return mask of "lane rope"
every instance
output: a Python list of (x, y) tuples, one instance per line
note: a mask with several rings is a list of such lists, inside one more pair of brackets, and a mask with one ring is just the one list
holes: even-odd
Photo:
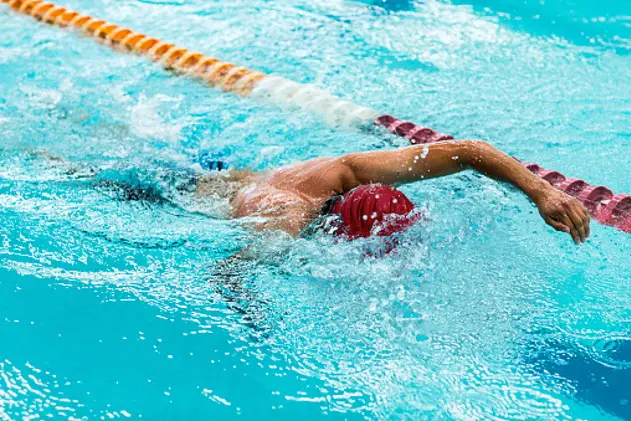
[(166, 68), (201, 79), (213, 86), (245, 96), (251, 92), (256, 82), (266, 76), (262, 73), (229, 63), (167, 43), (140, 33), (65, 8), (42, 0), (1, 0), (17, 12), (25, 14), (46, 23), (62, 27), (69, 27), (79, 30), (84, 34), (93, 38), (120, 51), (131, 52), (148, 57)]
[[(202, 80), (211, 86), (243, 96), (257, 98), (277, 105), (284, 109), (300, 109), (323, 118), (328, 125), (359, 129), (372, 125), (383, 128), (398, 136), (405, 137), (413, 144), (424, 144), (455, 139), (451, 136), (440, 133), (432, 129), (401, 120), (388, 114), (380, 114), (374, 110), (346, 101), (312, 85), (300, 84), (278, 76), (269, 75), (186, 49), (108, 22), (41, 0), (0, 0), (17, 12), (28, 15), (47, 24), (73, 28), (92, 38), (119, 51), (136, 53), (147, 57), (170, 70)], [(523, 163), (529, 170), (559, 189), (577, 198), (587, 207), (594, 220), (631, 234), (631, 196), (624, 194), (615, 194), (607, 187), (590, 185), (583, 180), (567, 177), (557, 171), (547, 170), (537, 164)]]

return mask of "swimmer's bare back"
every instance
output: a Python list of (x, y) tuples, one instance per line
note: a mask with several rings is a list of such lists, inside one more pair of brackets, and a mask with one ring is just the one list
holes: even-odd
[(507, 182), (521, 190), (534, 202), (545, 222), (557, 230), (569, 233), (577, 244), (584, 242), (590, 234), (590, 218), (586, 209), (578, 200), (558, 190), (532, 173), (512, 158), (485, 142), (470, 140), (437, 143), (429, 145), (417, 145), (401, 149), (348, 154), (337, 158), (318, 158), (282, 167), (268, 173), (244, 173), (232, 172), (231, 176), (240, 177), (243, 184), (231, 203), (233, 218), (256, 217), (256, 230), (281, 230), (296, 236), (319, 215), (323, 205), (331, 196), (345, 193), (360, 185), (375, 183), (390, 185), (399, 185), (447, 175), (470, 169), (497, 180)]

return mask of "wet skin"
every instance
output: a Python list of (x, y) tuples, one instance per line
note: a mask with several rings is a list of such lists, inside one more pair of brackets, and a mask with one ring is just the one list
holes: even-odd
[[(399, 185), (448, 175), (471, 169), (496, 180), (506, 182), (516, 187), (526, 194), (537, 207), (543, 220), (556, 230), (568, 233), (577, 245), (583, 242), (590, 236), (590, 219), (588, 211), (578, 200), (555, 188), (532, 173), (514, 159), (483, 141), (468, 140), (443, 142), (427, 145), (418, 145), (395, 150), (354, 153), (335, 158), (318, 158), (282, 167), (267, 173), (247, 173), (232, 171), (229, 176), (243, 184), (232, 201), (232, 218), (255, 217), (255, 227), (259, 230), (281, 230), (296, 236), (317, 217), (325, 201), (333, 195), (345, 193), (360, 185), (375, 183)], [(203, 184), (202, 179), (200, 191), (203, 195)]]

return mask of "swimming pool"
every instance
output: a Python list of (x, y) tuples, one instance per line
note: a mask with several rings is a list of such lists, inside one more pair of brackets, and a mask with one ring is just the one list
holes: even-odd
[[(165, 202), (121, 201), (93, 185), (89, 168), (97, 168), (107, 177), (128, 177), (171, 194), (163, 176), (176, 168), (186, 169), (201, 148), (230, 148), (235, 164), (263, 169), (317, 156), (405, 145), (402, 139), (329, 129), (316, 118), (221, 93), (184, 78), (175, 77), (143, 59), (111, 51), (73, 33), (40, 24), (2, 8), (0, 14), (0, 326), (0, 419), (181, 419), (339, 420), (500, 419), (631, 419), (631, 395), (627, 385), (631, 370), (631, 264), (629, 235), (594, 223), (592, 240), (580, 248), (548, 229), (519, 193), (471, 174), (407, 186), (404, 192), (426, 208), (430, 221), (409, 231), (397, 254), (368, 260), (356, 244), (335, 244), (328, 238), (289, 240), (283, 236), (250, 234), (237, 222), (214, 217), (222, 210), (202, 208), (177, 195)], [(91, 1), (67, 0), (63, 5), (256, 69), (326, 88), (342, 98), (465, 138), (484, 138), (515, 156), (631, 194), (628, 175), (631, 126), (631, 6), (624, 1), (517, 0), (339, 2)], [(214, 263), (249, 245), (258, 251), (260, 259), (216, 274)], [(32, 151), (43, 151), (68, 160), (60, 163)]]

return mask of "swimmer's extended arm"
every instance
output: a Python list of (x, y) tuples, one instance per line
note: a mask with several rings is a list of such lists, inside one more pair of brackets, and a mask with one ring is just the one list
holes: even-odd
[(548, 183), (536, 176), (514, 159), (484, 141), (468, 141), (445, 142), (428, 145), (419, 145), (397, 150), (369, 152), (347, 155), (339, 159), (351, 170), (357, 184), (379, 183), (390, 184), (401, 184), (448, 175), (468, 169), (473, 169), (491, 178), (512, 184), (528, 195), (537, 206), (545, 222), (557, 230), (570, 233), (576, 243), (584, 242), (590, 233), (588, 212), (578, 200), (556, 189)]

